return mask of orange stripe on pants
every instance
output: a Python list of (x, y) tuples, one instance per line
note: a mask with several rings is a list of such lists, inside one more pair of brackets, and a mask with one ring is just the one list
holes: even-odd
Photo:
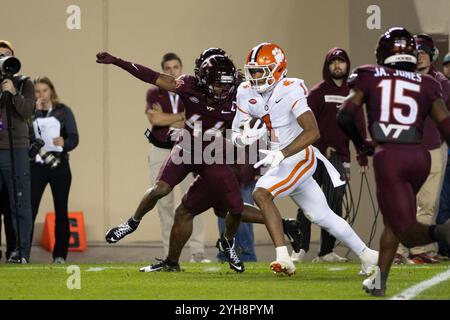
[(306, 149), (306, 155), (305, 159), (300, 161), (295, 167), (288, 177), (282, 181), (269, 188), (268, 191), (272, 193), (275, 190), (289, 183), (289, 182), (295, 175), (301, 167), (309, 161), (310, 150), (310, 146), (309, 145)]
[(315, 156), (316, 155), (312, 154), (312, 159), (309, 165), (307, 165), (297, 177), (290, 185), (283, 189), (278, 191), (274, 194), (274, 198), (275, 197), (279, 194), (286, 191), (294, 186), (305, 174), (314, 164), (315, 162)]

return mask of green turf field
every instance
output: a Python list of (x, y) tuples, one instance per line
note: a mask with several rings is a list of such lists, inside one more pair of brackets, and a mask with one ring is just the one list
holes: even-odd
[[(67, 273), (68, 264), (63, 266), (34, 264), (26, 265), (0, 265), (0, 299), (161, 299), (176, 300), (191, 299), (195, 300), (206, 299), (265, 299), (288, 300), (313, 299), (372, 299), (361, 290), (361, 283), (364, 277), (358, 276), (359, 265), (355, 263), (333, 264), (316, 264), (308, 263), (297, 265), (297, 273), (294, 277), (277, 276), (270, 272), (268, 263), (246, 263), (246, 273), (237, 274), (229, 269), (227, 264), (209, 264), (189, 263), (181, 264), (185, 272), (175, 273), (141, 273), (137, 271), (143, 264), (99, 264), (79, 265), (81, 289), (67, 289), (67, 281), (71, 274)], [(434, 265), (410, 266), (393, 266), (388, 286), (388, 298), (422, 281), (449, 270), (450, 262)], [(450, 279), (423, 292), (416, 299), (450, 299)]]

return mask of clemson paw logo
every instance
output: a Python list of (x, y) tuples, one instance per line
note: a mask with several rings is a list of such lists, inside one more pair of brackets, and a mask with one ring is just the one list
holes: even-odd
[(284, 60), (284, 55), (280, 48), (276, 48), (274, 49), (273, 49), (272, 53), (278, 65), (280, 63)]

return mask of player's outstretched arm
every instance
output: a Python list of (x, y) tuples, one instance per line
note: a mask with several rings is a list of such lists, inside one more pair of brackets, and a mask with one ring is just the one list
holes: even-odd
[(310, 111), (306, 111), (300, 115), (297, 119), (298, 123), (303, 129), (302, 133), (295, 138), (288, 146), (281, 150), (285, 158), (293, 155), (301, 151), (318, 140), (320, 138), (320, 134), (319, 130), (314, 114)]
[(431, 118), (435, 121), (439, 130), (450, 148), (450, 114), (447, 108), (443, 99), (439, 98), (433, 102), (430, 114)]
[(145, 82), (156, 85), (160, 88), (165, 90), (174, 92), (176, 89), (176, 79), (169, 75), (165, 74), (161, 74), (147, 67), (137, 64), (126, 61), (111, 55), (107, 52), (101, 52), (97, 54), (97, 63), (104, 64), (113, 64), (127, 71), (135, 77)]
[(368, 155), (373, 155), (373, 147), (368, 145), (365, 140), (363, 135), (358, 128), (357, 123), (355, 118), (355, 114), (362, 105), (364, 100), (364, 94), (361, 90), (357, 89), (351, 89), (349, 96), (348, 96), (338, 112), (337, 117), (337, 121), (339, 126), (343, 131), (352, 141), (357, 149), (362, 153)]

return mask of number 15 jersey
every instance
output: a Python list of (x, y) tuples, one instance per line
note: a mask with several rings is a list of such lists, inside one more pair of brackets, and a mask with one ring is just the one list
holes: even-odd
[(371, 65), (357, 67), (349, 77), (348, 81), (350, 88), (356, 88), (364, 92), (364, 101), (366, 105), (369, 129), (373, 140), (379, 143), (397, 143), (412, 144), (421, 143), (425, 119), (430, 114), (432, 103), (442, 97), (441, 86), (437, 81), (430, 76), (408, 71), (390, 68), (385, 66)]

